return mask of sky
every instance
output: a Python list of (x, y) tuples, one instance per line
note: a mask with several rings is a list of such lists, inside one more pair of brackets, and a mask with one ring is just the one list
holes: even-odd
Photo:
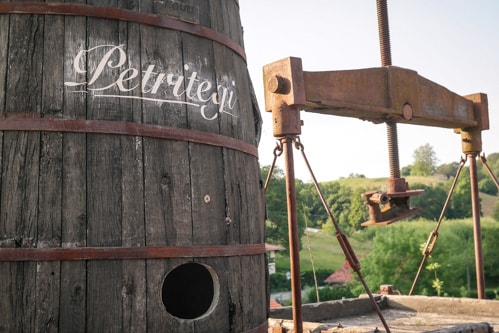
[[(314, 0), (310, 1), (286, 0), (239, 0), (248, 69), (254, 86), (263, 120), (263, 132), (259, 147), (260, 166), (271, 165), (276, 141), (273, 135), (270, 114), (265, 112), (262, 67), (267, 64), (290, 56), (302, 58), (303, 71), (327, 71), (381, 67), (376, 8), (376, 0)], [(499, 0), (393, 0), (388, 2), (392, 65), (417, 71), (419, 75), (439, 84), (460, 95), (486, 93), (488, 97), (490, 129), (482, 132), (483, 151), (486, 155), (499, 151), (499, 19)], [(319, 181), (331, 181), (354, 174), (362, 174), (369, 178), (390, 177), (389, 169), (386, 126), (352, 118), (315, 114), (302, 111), (301, 116), (304, 123), (300, 139), (314, 174)], [(429, 143), (433, 148), (439, 164), (458, 162), (462, 155), (460, 135), (444, 128), (397, 124), (400, 168), (414, 163), (413, 153), (419, 147)], [(295, 177), (307, 182), (311, 179), (300, 152), (295, 150)], [(281, 155), (277, 164), (283, 169), (284, 161)]]

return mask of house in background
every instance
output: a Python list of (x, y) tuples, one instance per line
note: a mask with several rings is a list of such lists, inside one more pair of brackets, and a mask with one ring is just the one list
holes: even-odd
[(267, 254), (268, 264), (268, 268), (269, 274), (273, 274), (276, 273), (275, 259), (275, 255), (276, 251), (281, 251), (286, 249), (282, 246), (265, 243), (265, 249)]
[(352, 281), (352, 278), (349, 261), (345, 261), (344, 265), (337, 270), (324, 280), (324, 282), (333, 285), (344, 284)]

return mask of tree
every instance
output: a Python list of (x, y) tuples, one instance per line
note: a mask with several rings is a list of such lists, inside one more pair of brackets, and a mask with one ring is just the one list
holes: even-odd
[(457, 162), (450, 162), (452, 163), (442, 164), (435, 169), (435, 173), (438, 174), (444, 175), (448, 179), (451, 177), (455, 176), (456, 173), (458, 168), (459, 168), (459, 163)]
[(499, 175), (499, 153), (491, 153), (493, 154), (489, 154), (486, 158), (488, 166), (492, 169), (491, 170), (497, 178)]
[(478, 185), (479, 191), (490, 195), (497, 195), (498, 191), (498, 189), (493, 180), (489, 177), (487, 178), (483, 178), (478, 181)]
[(406, 177), (406, 176), (410, 176), (411, 175), (412, 165), (408, 165), (401, 168), (401, 176)]
[[(266, 226), (265, 230), (266, 236), (266, 242), (281, 245), (289, 249), (288, 222), (286, 192), (286, 181), (284, 171), (278, 167), (276, 167), (273, 172), (267, 192), (265, 196), (266, 202)], [(305, 227), (301, 212), (298, 212), (298, 224), (299, 240), (304, 233)], [(270, 169), (269, 165), (261, 168), (262, 178), (266, 179)], [(297, 193), (303, 185), (301, 181), (297, 180)]]
[[(370, 289), (376, 291), (383, 284), (392, 284), (404, 294), (408, 293), (421, 258), (420, 244), (426, 237), (422, 230), (412, 227), (406, 227), (410, 224), (399, 223), (385, 227), (377, 227), (375, 236), (373, 240), (373, 249), (369, 252), (367, 256), (361, 259), (361, 267), (362, 273)], [(364, 288), (360, 284), (354, 287), (355, 294), (362, 292)], [(353, 275), (356, 282), (357, 276)]]
[(436, 153), (431, 145), (427, 143), (427, 144), (421, 146), (414, 151), (413, 155), (414, 159), (414, 163), (411, 169), (411, 176), (429, 176), (434, 174), (436, 168), (436, 164), (438, 160), (436, 157)]
[(422, 207), (424, 210), (416, 216), (430, 220), (437, 220), (440, 216), (441, 212), (447, 196), (447, 192), (443, 187), (442, 183), (438, 183), (434, 185), (427, 185), (416, 183), (412, 184), (412, 188), (422, 189), (425, 191), (422, 195), (411, 197), (410, 202), (412, 207)]
[(350, 207), (348, 217), (348, 222), (350, 225), (350, 230), (354, 231), (362, 228), (360, 224), (366, 221), (369, 220), (369, 212), (367, 207), (365, 203), (365, 199), (360, 195), (367, 191), (363, 188), (358, 188), (353, 191), (350, 200)]
[(472, 215), (471, 188), (471, 184), (469, 175), (468, 168), (465, 168), (461, 174), (453, 194), (451, 200), (449, 207), (445, 216), (452, 219), (457, 219), (471, 217)]
[[(377, 290), (381, 284), (392, 284), (405, 295), (409, 291), (423, 257), (422, 251), (429, 234), (435, 227), (435, 223), (426, 221), (416, 221), (409, 223), (398, 223), (385, 228), (377, 228), (373, 243), (373, 248), (361, 261), (361, 270), (365, 279), (371, 290)], [(427, 261), (427, 265), (433, 264), (433, 268), (439, 263), (438, 275), (435, 275), (435, 271), (423, 270), (416, 286), (414, 294), (436, 295), (443, 292), (442, 296), (461, 296), (463, 288), (469, 292), (467, 286), (473, 287), (477, 284), (474, 280), (474, 274), (466, 274), (473, 270), (473, 229), (471, 221), (464, 222), (448, 220), (443, 224), (439, 231), (439, 237), (431, 255)], [(489, 258), (485, 270), (486, 278), (496, 280), (499, 275), (499, 261), (493, 253), (496, 249), (497, 237), (499, 237), (499, 227), (484, 225), (483, 253)], [(355, 274), (355, 294), (363, 292)], [(445, 286), (444, 291), (441, 286)]]

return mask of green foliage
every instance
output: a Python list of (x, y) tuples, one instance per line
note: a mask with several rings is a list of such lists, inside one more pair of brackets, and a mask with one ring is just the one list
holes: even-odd
[[(312, 270), (301, 271), (301, 283), (302, 287), (313, 287), (315, 286), (314, 275)], [(331, 276), (331, 269), (327, 269), (321, 268), (322, 269), (317, 269), (315, 272), (317, 280), (318, 285), (321, 286), (325, 285), (325, 284), (324, 280), (329, 277), (330, 274)]]
[[(378, 290), (380, 285), (385, 284), (393, 284), (396, 288), (404, 293), (409, 291), (415, 271), (419, 264), (421, 257), (420, 244), (425, 235), (421, 229), (404, 227), (409, 224), (398, 223), (386, 228), (377, 228), (373, 243), (373, 248), (367, 256), (361, 259), (362, 272), (368, 285), (371, 290)], [(363, 288), (359, 283), (354, 289), (354, 293), (361, 293)]]
[[(381, 284), (392, 284), (405, 295), (409, 291), (423, 256), (420, 246), (425, 244), (436, 224), (428, 221), (417, 221), (408, 223), (401, 223), (384, 228), (377, 228), (372, 251), (361, 259), (362, 273), (371, 290), (377, 290)], [(476, 284), (475, 278), (474, 257), (473, 224), (471, 220), (446, 220), (441, 226), (438, 239), (431, 255), (427, 261), (428, 269), (423, 270), (415, 289), (415, 294), (450, 296), (460, 297), (473, 295)], [(499, 239), (499, 225), (489, 219), (482, 219), (482, 248), (484, 263), (485, 281), (493, 281), (496, 285), (499, 278), (499, 258), (497, 254), (497, 239)], [(362, 287), (357, 280), (353, 292), (362, 292)]]
[(411, 175), (418, 176), (418, 175), (425, 176), (429, 176), (434, 174), (436, 168), (436, 164), (438, 160), (435, 152), (432, 146), (428, 143), (419, 147), (414, 151), (413, 155), (414, 159), (414, 163), (411, 168)]
[(287, 291), (291, 290), (291, 285), (290, 280), (288, 280), (286, 276), (286, 272), (277, 272), (269, 275), (269, 282), (270, 290), (273, 292), (278, 292)]
[[(333, 300), (338, 300), (344, 298), (352, 298), (355, 296), (350, 289), (346, 286), (327, 286), (319, 288), (319, 298), (320, 302), (328, 301)], [(317, 298), (315, 289), (311, 287), (306, 293), (304, 297), (304, 303), (313, 303), (317, 302)]]
[[(362, 189), (352, 190), (349, 186), (344, 186), (339, 182), (328, 182), (319, 184), (328, 208), (332, 211), (331, 212), (343, 231), (348, 231), (360, 229), (360, 223), (364, 221), (363, 219), (365, 215), (361, 210), (364, 209), (362, 200), (360, 196)], [(331, 221), (315, 187), (313, 184), (304, 184), (299, 193), (299, 198), (307, 208), (306, 212), (312, 222), (309, 226), (318, 227), (322, 226), (326, 229), (334, 232)]]
[[(487, 164), (491, 170), (491, 171), (497, 178), (499, 175), (499, 153), (493, 153), (488, 155), (485, 159), (485, 160)], [(487, 171), (482, 165), (482, 163), (478, 163), (477, 165), (478, 171), (478, 175), (479, 179), (487, 178), (491, 178)]]
[[(477, 163), (478, 184), (480, 192), (486, 193), (492, 195), (498, 195), (498, 189), (489, 173), (485, 167), (482, 163)], [(493, 175), (497, 178), (499, 175), (499, 153), (493, 153), (486, 157), (485, 161)]]
[(438, 278), (437, 271), (441, 266), (436, 262), (427, 265), (426, 268), (427, 270), (432, 271), (434, 272), (434, 276), (435, 276), (432, 282), (432, 287), (436, 290), (437, 296), (441, 296), (443, 289), (444, 282)]
[[(286, 192), (286, 181), (284, 171), (278, 167), (276, 167), (273, 172), (269, 186), (266, 195), (265, 194), (267, 215), (266, 220), (266, 242), (281, 245), (289, 249), (288, 224)], [(303, 214), (298, 213), (298, 226), (299, 240), (304, 233), (305, 225), (303, 218), (300, 218)], [(261, 169), (262, 179), (266, 179), (270, 169), (270, 166), (266, 166)], [(301, 181), (297, 181), (296, 183), (297, 193), (303, 185)]]
[(425, 191), (422, 195), (412, 197), (410, 200), (411, 206), (416, 207), (423, 207), (424, 209), (417, 217), (437, 221), (440, 216), (443, 206), (447, 197), (447, 191), (442, 183), (438, 183), (434, 185), (427, 185), (416, 183), (411, 185), (411, 188), (417, 189), (421, 189)]
[(497, 246), (499, 238), (499, 226), (496, 221), (491, 223), (482, 223), (482, 252), (483, 258), (487, 258), (484, 261), (484, 269), (486, 273), (486, 279), (493, 281), (499, 281), (499, 257), (497, 254)]
[(463, 170), (460, 176), (457, 184), (453, 194), (451, 200), (450, 206), (447, 211), (446, 216), (451, 219), (457, 219), (471, 217), (472, 215), (471, 188), (471, 184), (469, 174), (469, 172), (464, 172), (467, 170)]
[(361, 228), (361, 224), (369, 219), (369, 213), (367, 208), (366, 210), (365, 199), (360, 196), (367, 191), (363, 188), (358, 188), (353, 191), (350, 200), (350, 209), (347, 217), (349, 225), (349, 230), (352, 231), (358, 230)]
[(459, 162), (450, 162), (452, 163), (442, 164), (435, 169), (435, 173), (438, 174), (444, 175), (448, 179), (455, 176), (456, 172), (459, 167)]
[(401, 168), (401, 176), (406, 177), (411, 175), (412, 167), (412, 165), (408, 165)]
[(478, 181), (478, 185), (479, 191), (488, 194), (493, 195), (497, 195), (498, 193), (498, 189), (493, 180), (489, 177), (481, 179)]
[(499, 200), (497, 200), (493, 210), (492, 217), (495, 221), (499, 222)]
[[(357, 256), (361, 258), (363, 275), (372, 290), (377, 290), (380, 284), (392, 284), (403, 293), (408, 292), (422, 258), (420, 246), (425, 243), (435, 224), (439, 216), (453, 179), (444, 181), (436, 177), (410, 176), (406, 178), (412, 189), (425, 189), (425, 195), (411, 197), (411, 206), (425, 208), (421, 216), (426, 219), (398, 223), (385, 228), (361, 228), (359, 224), (368, 219), (368, 211), (360, 194), (373, 189), (383, 189), (387, 179), (368, 179), (353, 174), (351, 178), (320, 184), (327, 204), (343, 231), (347, 233)], [(427, 295), (476, 296), (474, 266), (473, 233), (471, 221), (456, 221), (471, 215), (471, 190), (469, 174), (465, 168), (462, 172), (441, 228), (437, 244), (426, 264), (441, 264), (437, 271), (424, 270), (414, 292)], [(332, 273), (344, 264), (344, 255), (334, 235), (335, 231), (321, 202), (314, 185), (296, 180), (298, 217), (300, 240), (304, 234), (306, 219), (310, 227), (323, 230), (310, 233), (314, 262), (317, 269), (323, 269), (323, 275)], [(288, 247), (287, 214), (284, 172), (278, 168), (274, 172), (269, 190), (266, 195), (267, 211), (266, 241)], [(496, 254), (499, 235), (499, 223), (485, 217), (482, 221), (483, 254), (487, 286), (490, 282), (497, 290), (499, 278), (499, 258)], [(285, 275), (289, 268), (289, 258), (283, 250), (276, 258), (277, 273), (270, 277), (272, 291), (289, 290), (290, 284)], [(300, 253), (302, 272), (302, 285), (307, 286), (313, 285), (308, 251)], [(499, 222), (499, 200), (494, 209), (489, 208), (486, 213)], [(499, 154), (492, 154), (488, 161), (490, 166), (499, 167)], [(357, 280), (352, 286), (355, 295), (365, 292)], [(479, 170), (482, 185), (489, 178), (482, 166)], [(490, 208), (496, 198), (486, 195), (484, 200)], [(268, 173), (268, 167), (263, 167), (262, 172), (264, 179)], [(490, 289), (487, 296), (495, 297), (494, 289)], [(320, 285), (326, 276), (318, 276)]]

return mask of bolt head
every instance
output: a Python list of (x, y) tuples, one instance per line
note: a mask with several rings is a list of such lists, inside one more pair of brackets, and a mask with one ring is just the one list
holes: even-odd
[(406, 120), (411, 120), (413, 116), (413, 110), (412, 106), (408, 103), (404, 104), (402, 111), (403, 118)]

